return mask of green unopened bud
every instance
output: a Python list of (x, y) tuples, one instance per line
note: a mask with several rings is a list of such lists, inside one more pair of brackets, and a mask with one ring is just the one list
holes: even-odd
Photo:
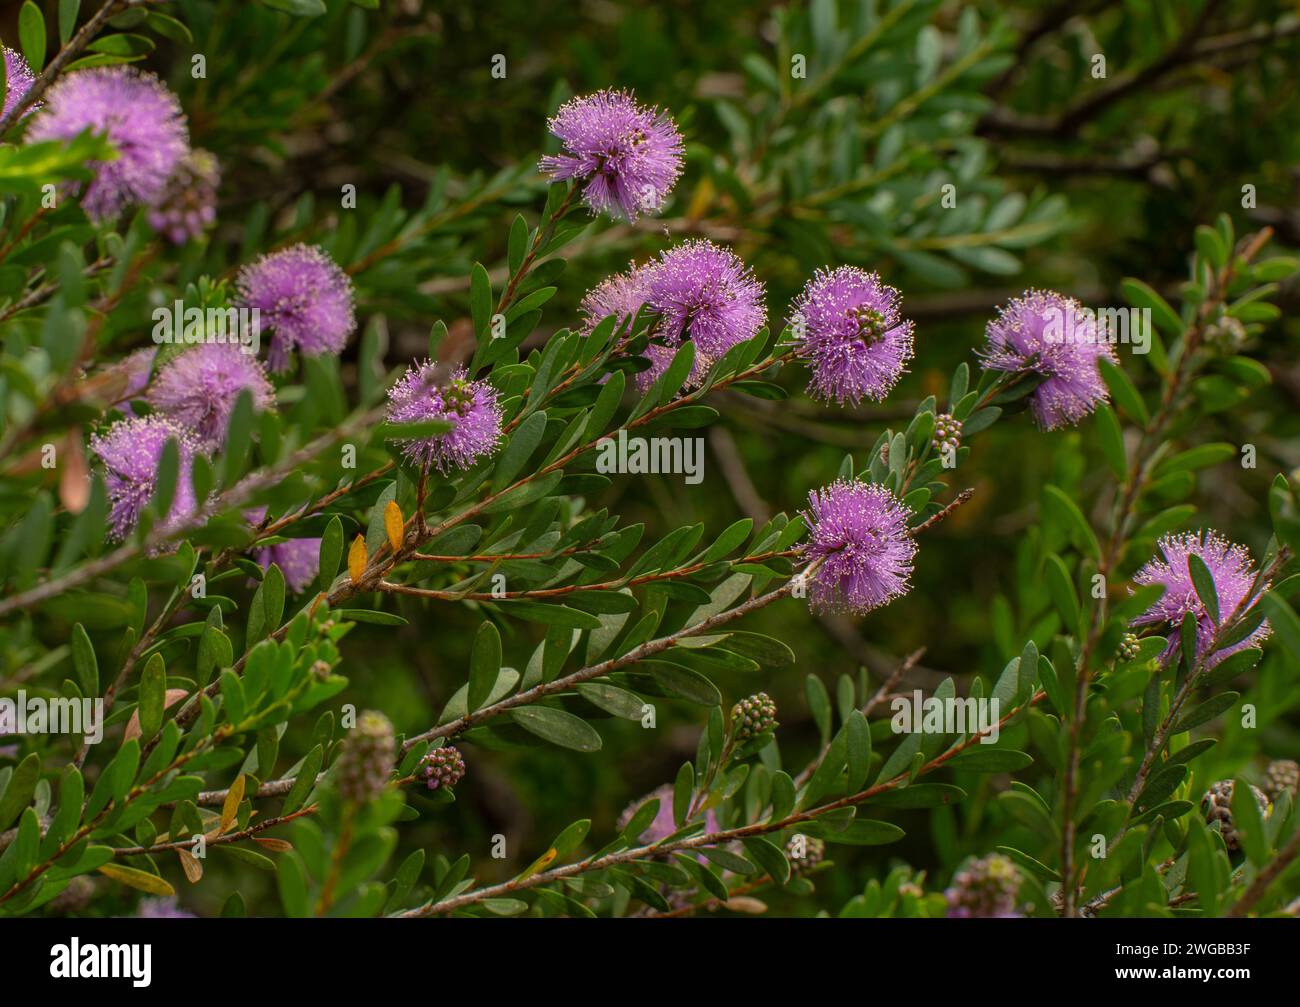
[(1138, 655), (1140, 648), (1140, 640), (1136, 635), (1130, 632), (1126, 632), (1122, 637), (1117, 649), (1117, 657), (1120, 661), (1125, 662), (1134, 660)]
[(777, 709), (775, 703), (766, 693), (760, 692), (745, 698), (735, 704), (732, 711), (732, 721), (737, 743), (742, 743), (760, 735), (773, 731), (778, 725), (776, 718)]
[(382, 713), (367, 711), (360, 715), (356, 726), (344, 741), (335, 768), (334, 781), (340, 796), (355, 803), (363, 803), (373, 800), (382, 792), (390, 776), (395, 758), (395, 739), (391, 723)]

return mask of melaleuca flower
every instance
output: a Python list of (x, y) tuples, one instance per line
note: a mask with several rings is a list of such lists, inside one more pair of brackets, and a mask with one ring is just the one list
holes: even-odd
[(574, 179), (583, 186), (583, 198), (593, 212), (634, 220), (642, 213), (658, 211), (681, 173), (682, 139), (670, 116), (656, 108), (637, 105), (631, 92), (607, 90), (566, 102), (548, 122), (549, 129), (561, 142), (564, 153), (543, 157), (538, 168), (556, 180)]
[(667, 250), (649, 267), (647, 304), (659, 315), (656, 337), (669, 347), (676, 348), (687, 338), (694, 342), (694, 366), (688, 383), (698, 385), (715, 362), (730, 348), (755, 336), (766, 322), (765, 287), (734, 253), (705, 240), (696, 239), (682, 243)]
[(344, 739), (334, 770), (334, 782), (340, 796), (355, 803), (365, 803), (379, 796), (390, 777), (396, 753), (396, 744), (392, 724), (384, 714), (374, 711), (365, 711), (358, 717), (356, 725)]
[(236, 280), (242, 304), (259, 310), (261, 325), (272, 329), (276, 335), (269, 352), (268, 364), (273, 372), (281, 372), (289, 368), (292, 351), (297, 347), (307, 356), (341, 353), (356, 326), (351, 280), (320, 247), (299, 244), (264, 256), (242, 269)]
[(173, 895), (159, 898), (142, 899), (137, 906), (136, 916), (140, 918), (166, 919), (187, 918), (197, 918), (196, 914), (179, 907), (177, 898)]
[(1021, 916), (1016, 911), (1020, 879), (1014, 863), (1004, 855), (992, 854), (984, 858), (974, 860), (954, 876), (952, 884), (944, 893), (948, 902), (947, 917), (952, 918), (1009, 918)]
[(140, 397), (151, 382), (153, 365), (157, 352), (157, 346), (151, 346), (132, 352), (110, 369), (114, 375), (112, 386), (113, 403), (126, 412), (134, 413), (134, 408), (123, 404)]
[(498, 391), (486, 380), (470, 380), (462, 366), (450, 372), (431, 360), (410, 369), (389, 391), (388, 423), (403, 424), (442, 419), (453, 424), (451, 431), (419, 439), (400, 442), (404, 454), (419, 466), (432, 466), (445, 475), (451, 469), (464, 469), (495, 450), (501, 439), (503, 414), (498, 401)]
[(804, 515), (809, 537), (804, 549), (805, 556), (817, 565), (809, 576), (808, 598), (813, 611), (843, 611), (862, 615), (906, 593), (917, 547), (906, 525), (912, 512), (885, 487), (856, 480), (842, 480), (809, 494), (809, 509)]
[[(1157, 543), (1161, 555), (1147, 562), (1132, 579), (1138, 585), (1159, 584), (1166, 588), (1162, 597), (1140, 616), (1132, 620), (1133, 625), (1170, 624), (1170, 642), (1162, 657), (1168, 661), (1179, 649), (1179, 628), (1185, 615), (1192, 612), (1196, 618), (1197, 658), (1203, 658), (1220, 623), (1214, 621), (1197, 594), (1189, 569), (1189, 556), (1198, 555), (1207, 566), (1215, 585), (1220, 621), (1229, 619), (1241, 604), (1243, 614), (1256, 604), (1266, 585), (1247, 601), (1255, 576), (1251, 556), (1245, 547), (1230, 543), (1214, 532), (1168, 535)], [(1205, 657), (1205, 666), (1210, 669), (1238, 650), (1258, 645), (1270, 635), (1270, 625), (1265, 620), (1245, 639)]]
[(785, 853), (795, 875), (802, 875), (812, 871), (825, 857), (825, 844), (822, 839), (796, 833), (786, 842)]
[[(5, 65), (5, 88), (2, 108), (0, 108), (0, 115), (8, 115), (24, 96), (34, 82), (35, 77), (23, 56), (16, 51), (6, 46), (1, 46)], [(35, 105), (24, 111), (24, 117), (31, 114), (40, 105)]]
[(427, 790), (451, 789), (463, 778), (466, 769), (463, 757), (457, 748), (448, 745), (433, 749), (424, 756), (415, 772), (416, 778), (425, 782)]
[(645, 303), (649, 290), (650, 267), (646, 265), (639, 266), (632, 264), (626, 272), (609, 276), (585, 294), (578, 308), (583, 316), (582, 334), (588, 335), (604, 320), (612, 315), (622, 324), (624, 320), (634, 318)]
[[(320, 538), (294, 538), (253, 550), (253, 558), (265, 571), (273, 563), (278, 566), (284, 576), (286, 584), (292, 593), (302, 593), (315, 579), (319, 571)], [(267, 512), (265, 506), (244, 511), (244, 517), (250, 524), (261, 527)]]
[(1075, 423), (1107, 399), (1107, 390), (1099, 368), (1099, 361), (1117, 359), (1104, 333), (1099, 330), (1095, 317), (1072, 298), (1053, 292), (1030, 290), (1001, 309), (997, 318), (989, 322), (986, 329), (988, 343), (983, 355), (984, 366), (994, 370), (1039, 375), (1042, 380), (1031, 393), (1031, 409), (1040, 427), (1050, 430)]
[(877, 401), (883, 399), (902, 376), (913, 351), (913, 322), (901, 319), (899, 291), (882, 283), (878, 275), (848, 265), (829, 271), (819, 269), (792, 306), (791, 323), (796, 332), (796, 353), (808, 363), (812, 376), (808, 393), (822, 400), (856, 404), (864, 398)]
[(242, 390), (251, 392), (254, 410), (264, 412), (274, 404), (274, 390), (260, 362), (236, 343), (200, 343), (165, 362), (152, 382), (147, 398), (151, 406), (194, 434), (201, 447), (211, 451), (224, 443), (231, 414)]
[[(657, 798), (660, 803), (655, 817), (641, 834), (634, 839), (646, 845), (659, 842), (678, 831), (673, 814), (673, 785), (665, 784), (646, 795), (628, 807), (619, 818), (618, 825), (620, 829), (625, 828), (636, 811), (649, 800)], [(705, 812), (704, 833), (713, 833), (719, 831), (719, 822), (713, 810)]]
[(216, 201), (220, 178), (220, 168), (216, 157), (206, 150), (194, 149), (182, 160), (168, 181), (165, 189), (149, 213), (149, 225), (177, 245), (199, 237), (216, 220)]
[(190, 433), (163, 416), (151, 415), (145, 417), (125, 419), (113, 424), (105, 434), (92, 436), (89, 446), (105, 467), (105, 481), (110, 504), (109, 537), (113, 540), (122, 540), (131, 532), (154, 493), (158, 467), (166, 444), (172, 438), (178, 443), (180, 464), (169, 513), (160, 528), (166, 530), (180, 523), (196, 509), (191, 474), (193, 458), (201, 449)]
[(35, 117), (27, 134), (28, 141), (69, 140), (88, 129), (106, 136), (117, 152), (116, 159), (91, 165), (96, 175), (82, 198), (83, 208), (94, 221), (102, 220), (135, 203), (154, 204), (160, 197), (179, 163), (188, 151), (188, 130), (178, 100), (156, 76), (125, 66), (87, 68), (67, 75), (50, 88), (44, 109)]

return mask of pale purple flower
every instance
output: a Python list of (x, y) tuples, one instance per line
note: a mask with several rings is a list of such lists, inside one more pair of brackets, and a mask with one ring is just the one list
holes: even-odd
[[(125, 403), (140, 396), (150, 384), (153, 365), (157, 352), (157, 346), (152, 346), (133, 351), (113, 368), (125, 378), (125, 386), (115, 400), (115, 404)], [(123, 410), (134, 414), (134, 407), (128, 405)]]
[(87, 215), (98, 222), (135, 203), (151, 204), (157, 201), (189, 147), (186, 120), (175, 96), (156, 76), (124, 65), (77, 70), (52, 85), (45, 105), (27, 132), (28, 141), (69, 140), (88, 129), (106, 136), (119, 155), (115, 159), (91, 165), (96, 175), (85, 191), (82, 202)]
[(804, 515), (809, 537), (804, 549), (806, 558), (818, 564), (809, 576), (808, 598), (813, 611), (840, 611), (862, 615), (908, 592), (917, 547), (906, 525), (912, 512), (885, 487), (856, 480), (840, 480), (809, 494), (809, 509)]
[(150, 226), (178, 245), (201, 236), (205, 230), (215, 222), (217, 193), (220, 181), (220, 168), (216, 157), (206, 150), (194, 149), (182, 160), (169, 180), (164, 191), (148, 215)]
[[(647, 827), (635, 840), (644, 844), (656, 843), (679, 831), (673, 816), (673, 786), (668, 783), (657, 788), (627, 808), (619, 818), (618, 826), (621, 830), (629, 823), (634, 813), (649, 800), (657, 798), (659, 802), (657, 814)], [(704, 832), (710, 834), (721, 830), (715, 811), (711, 809), (704, 814)]]
[(649, 291), (650, 266), (632, 264), (626, 272), (609, 276), (587, 292), (580, 303), (579, 310), (584, 317), (581, 332), (587, 336), (606, 318), (614, 315), (619, 326), (637, 315), (646, 302)]
[(1100, 359), (1115, 361), (1115, 353), (1092, 313), (1085, 310), (1077, 300), (1054, 292), (1029, 290), (1000, 309), (999, 316), (986, 325), (988, 343), (983, 355), (984, 366), (994, 370), (1040, 374), (1044, 380), (1031, 392), (1031, 409), (1040, 427), (1049, 430), (1076, 423), (1107, 399), (1107, 390), (1099, 368)]
[(683, 152), (682, 139), (670, 115), (655, 108), (638, 105), (631, 92), (610, 89), (567, 101), (548, 122), (549, 130), (562, 142), (563, 154), (543, 156), (538, 169), (557, 180), (576, 179), (583, 187), (583, 198), (593, 212), (635, 220), (639, 214), (658, 211), (680, 175)]
[(882, 283), (878, 275), (849, 265), (830, 270), (818, 270), (792, 306), (791, 322), (796, 334), (796, 353), (808, 362), (812, 377), (808, 392), (818, 399), (856, 404), (864, 398), (876, 401), (883, 399), (903, 375), (913, 351), (913, 322), (900, 318), (900, 292)]
[(660, 316), (655, 337), (674, 350), (687, 338), (694, 343), (694, 365), (688, 384), (699, 385), (712, 366), (730, 348), (755, 336), (766, 322), (765, 287), (732, 251), (697, 238), (667, 249), (649, 268), (647, 304)]
[[(34, 82), (35, 77), (24, 57), (18, 52), (6, 46), (1, 46), (5, 65), (5, 90), (3, 104), (0, 114), (8, 115), (24, 96)], [(22, 113), (24, 118), (40, 107), (38, 102)]]
[[(1164, 536), (1158, 543), (1160, 555), (1147, 562), (1132, 579), (1139, 585), (1161, 584), (1166, 591), (1146, 612), (1131, 621), (1135, 625), (1168, 624), (1170, 641), (1162, 656), (1167, 661), (1180, 649), (1179, 629), (1185, 614), (1194, 613), (1197, 622), (1196, 645), (1198, 658), (1203, 657), (1219, 625), (1235, 613), (1239, 616), (1254, 607), (1268, 585), (1263, 583), (1252, 597), (1251, 590), (1256, 574), (1250, 552), (1243, 546), (1231, 543), (1214, 531)], [(1199, 556), (1209, 570), (1216, 590), (1220, 621), (1213, 620), (1196, 592), (1189, 565), (1189, 556)], [(1234, 645), (1214, 651), (1204, 662), (1207, 668), (1212, 668), (1240, 649), (1259, 646), (1272, 632), (1265, 620), (1245, 639)]]
[(454, 426), (448, 432), (402, 442), (403, 453), (416, 465), (433, 467), (445, 475), (452, 469), (463, 469), (496, 450), (501, 438), (503, 416), (496, 389), (486, 380), (470, 380), (463, 366), (450, 371), (431, 360), (410, 369), (389, 391), (388, 423), (400, 424), (434, 420), (450, 421)]
[(192, 436), (168, 418), (156, 415), (121, 420), (112, 425), (105, 434), (92, 436), (89, 447), (104, 465), (106, 485), (110, 504), (109, 538), (117, 542), (126, 538), (137, 522), (141, 513), (154, 495), (158, 467), (166, 444), (171, 438), (177, 441), (180, 463), (169, 514), (160, 527), (165, 530), (180, 523), (197, 509), (191, 478), (193, 457), (201, 449)]
[(255, 411), (262, 413), (273, 406), (274, 390), (261, 363), (237, 343), (201, 343), (181, 353), (164, 364), (150, 386), (148, 401), (155, 408), (192, 433), (204, 450), (213, 450), (224, 443), (231, 414), (241, 392), (246, 389), (251, 393)]
[[(253, 558), (265, 571), (273, 563), (279, 567), (291, 592), (300, 594), (316, 579), (319, 569), (320, 538), (294, 538), (253, 550)], [(252, 525), (260, 528), (267, 514), (267, 507), (256, 507), (244, 511), (244, 517)]]
[(320, 247), (300, 244), (266, 255), (240, 271), (236, 281), (243, 305), (260, 310), (260, 323), (273, 329), (276, 337), (270, 349), (268, 362), (272, 371), (279, 372), (289, 368), (292, 352), (296, 347), (308, 356), (341, 353), (356, 326), (351, 280)]
[(952, 885), (944, 892), (948, 905), (946, 914), (947, 918), (1018, 918), (1024, 915), (1016, 911), (1021, 880), (1014, 863), (1004, 855), (995, 853), (972, 861), (954, 876)]
[(158, 898), (142, 899), (138, 904), (136, 916), (140, 918), (166, 919), (187, 918), (197, 918), (196, 914), (179, 907), (176, 896), (167, 896)]

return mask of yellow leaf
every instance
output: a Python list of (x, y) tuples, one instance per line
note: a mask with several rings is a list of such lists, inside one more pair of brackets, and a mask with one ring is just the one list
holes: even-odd
[(558, 852), (556, 848), (552, 847), (532, 864), (521, 874), (517, 880), (524, 880), (543, 870), (557, 858)]
[(187, 879), (191, 884), (195, 884), (203, 878), (203, 868), (201, 863), (195, 856), (183, 849), (177, 849), (177, 853)]
[(388, 541), (394, 552), (400, 550), (404, 537), (404, 521), (399, 505), (394, 501), (388, 501), (384, 511), (384, 523)]
[(156, 875), (137, 869), (114, 863), (106, 863), (97, 868), (99, 872), (115, 880), (151, 895), (168, 896), (174, 895), (175, 891), (169, 883)]
[(241, 774), (228, 791), (223, 803), (221, 818), (221, 832), (225, 833), (233, 826), (237, 818), (240, 804), (243, 799), (245, 791), (245, 777)]
[(354, 584), (359, 582), (365, 570), (367, 561), (367, 553), (364, 536), (358, 533), (350, 548), (348, 556), (348, 569), (351, 580)]
[(293, 845), (289, 842), (282, 839), (270, 837), (253, 837), (253, 841), (257, 844), (273, 852), (288, 852), (293, 850)]

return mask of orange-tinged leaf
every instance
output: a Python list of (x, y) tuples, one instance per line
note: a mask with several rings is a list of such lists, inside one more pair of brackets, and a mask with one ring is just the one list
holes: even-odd
[(62, 503), (70, 513), (77, 514), (84, 510), (89, 500), (91, 487), (88, 467), (82, 445), (82, 437), (80, 428), (74, 428), (67, 433), (63, 447), (63, 458), (60, 467), (59, 496)]
[(245, 791), (245, 777), (241, 774), (228, 791), (223, 804), (221, 818), (221, 832), (225, 833), (233, 826), (237, 818), (240, 804), (243, 799)]
[(255, 843), (265, 848), (274, 852), (287, 852), (292, 851), (294, 847), (289, 841), (272, 837), (253, 837)]
[(558, 857), (558, 850), (553, 847), (531, 864), (520, 876), (518, 880), (526, 879), (543, 870), (553, 862)]
[(365, 570), (367, 561), (367, 553), (364, 535), (358, 534), (350, 547), (348, 555), (348, 568), (351, 581), (355, 584), (359, 582)]
[(203, 868), (201, 863), (194, 855), (183, 849), (177, 849), (177, 853), (187, 879), (192, 885), (197, 883), (203, 878)]
[[(141, 735), (138, 710), (133, 711), (124, 732), (124, 741), (128, 741)], [(169, 708), (182, 699), (188, 696), (187, 690), (181, 689), (167, 689), (165, 692), (164, 709)]]
[(175, 895), (175, 891), (169, 883), (156, 875), (134, 868), (114, 863), (106, 863), (96, 868), (99, 872), (112, 879), (151, 895), (166, 896)]
[(404, 538), (404, 522), (401, 510), (396, 502), (391, 500), (385, 505), (384, 516), (384, 524), (388, 542), (395, 553), (399, 550)]

